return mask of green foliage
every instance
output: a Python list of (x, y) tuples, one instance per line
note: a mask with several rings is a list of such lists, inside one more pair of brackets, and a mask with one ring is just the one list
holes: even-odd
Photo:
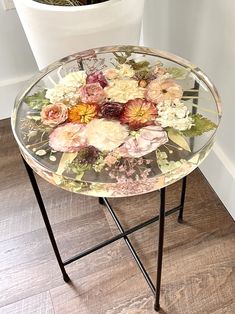
[(180, 67), (168, 67), (167, 70), (168, 73), (171, 74), (174, 79), (185, 79), (188, 73), (189, 73), (189, 69), (184, 68)]
[(180, 132), (172, 128), (167, 128), (168, 135), (169, 139), (180, 147), (184, 149), (185, 150), (190, 152), (191, 151), (189, 146), (186, 140), (183, 136), (183, 135), (180, 134)]
[(210, 131), (216, 128), (217, 126), (217, 125), (208, 119), (199, 114), (194, 114), (196, 115), (192, 115), (194, 125), (188, 130), (182, 131), (181, 132), (182, 135), (189, 137), (199, 136), (206, 132)]
[(49, 99), (45, 98), (46, 92), (46, 90), (42, 90), (40, 91), (39, 91), (33, 95), (25, 97), (24, 100), (24, 101), (27, 105), (33, 109), (37, 110), (41, 110), (43, 106), (48, 105), (50, 103)]

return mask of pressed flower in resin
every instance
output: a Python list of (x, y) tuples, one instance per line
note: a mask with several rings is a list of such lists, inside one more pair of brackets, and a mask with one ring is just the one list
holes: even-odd
[(51, 104), (44, 107), (43, 108), (41, 112), (41, 119), (43, 124), (51, 126), (55, 126), (63, 122), (67, 119), (68, 115), (68, 111), (67, 106), (62, 103), (54, 103), (56, 104)]
[(87, 76), (86, 82), (89, 83), (99, 83), (103, 88), (108, 85), (107, 81), (104, 75), (101, 71), (96, 71), (92, 73)]
[(104, 90), (99, 83), (90, 83), (85, 85), (80, 88), (78, 93), (80, 98), (82, 102), (87, 103), (95, 103), (100, 104), (103, 102), (104, 102), (106, 96)]
[(83, 125), (76, 123), (66, 123), (54, 129), (52, 133), (49, 136), (49, 144), (52, 149), (56, 151), (63, 152), (74, 152), (79, 151), (80, 148), (86, 146), (87, 142), (85, 134), (85, 128)]
[(165, 101), (173, 101), (182, 97), (183, 93), (182, 87), (176, 83), (172, 80), (169, 79), (164, 81), (160, 81), (156, 79), (156, 80), (151, 81), (147, 86), (145, 95), (146, 99), (153, 102), (158, 103)]
[(128, 124), (130, 128), (134, 129), (153, 124), (157, 116), (157, 109), (154, 103), (147, 101), (143, 99), (137, 98), (138, 99), (130, 100), (125, 104), (123, 112), (120, 119), (121, 122), (124, 123)]
[(115, 121), (103, 119), (93, 119), (86, 127), (86, 134), (88, 141), (89, 145), (91, 145), (95, 147), (101, 151), (110, 151), (116, 148), (122, 144), (128, 136), (129, 132), (128, 133), (128, 128), (120, 123), (119, 121)]
[(116, 102), (108, 102), (104, 104), (103, 104), (101, 108), (101, 114), (103, 118), (110, 119), (118, 119), (120, 116), (122, 112), (124, 107), (123, 104)]
[(98, 105), (94, 104), (82, 103), (80, 103), (75, 106), (71, 107), (69, 110), (68, 116), (68, 120), (71, 122), (78, 122), (83, 124), (87, 124), (88, 123), (97, 116), (98, 112)]

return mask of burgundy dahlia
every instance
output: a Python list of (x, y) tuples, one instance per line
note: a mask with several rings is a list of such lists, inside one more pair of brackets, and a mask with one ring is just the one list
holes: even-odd
[(76, 158), (76, 160), (78, 163), (85, 164), (92, 164), (96, 161), (99, 156), (99, 151), (93, 146), (88, 146), (80, 149)]
[(122, 104), (118, 102), (108, 102), (103, 105), (102, 104), (101, 110), (101, 114), (103, 118), (110, 119), (118, 119), (122, 113), (123, 109), (123, 104)]
[(92, 73), (87, 76), (86, 82), (89, 83), (98, 83), (100, 84), (102, 88), (106, 87), (108, 84), (106, 79), (103, 73), (101, 72), (103, 71), (96, 71)]

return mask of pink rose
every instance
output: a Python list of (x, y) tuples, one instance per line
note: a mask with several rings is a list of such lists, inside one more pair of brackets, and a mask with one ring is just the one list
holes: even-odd
[(95, 103), (100, 104), (103, 102), (104, 102), (106, 96), (104, 91), (100, 84), (98, 83), (89, 83), (79, 89), (80, 97), (81, 101), (85, 103)]
[(102, 88), (106, 87), (108, 84), (106, 79), (103, 73), (101, 72), (103, 71), (96, 71), (92, 73), (87, 76), (86, 82), (89, 83), (98, 83), (100, 84)]
[(138, 158), (143, 156), (155, 150), (160, 146), (164, 144), (168, 141), (167, 133), (159, 126), (157, 125), (153, 125), (155, 126), (149, 126), (141, 128), (136, 136), (137, 137), (129, 136), (127, 139), (124, 143), (118, 150), (119, 154), (124, 157), (131, 157)]
[(49, 139), (49, 144), (52, 149), (56, 151), (65, 152), (74, 152), (79, 151), (80, 148), (86, 146), (87, 142), (85, 134), (85, 126), (77, 123), (67, 123), (65, 124), (60, 126), (54, 129), (54, 131), (50, 134)]
[(51, 104), (44, 107), (43, 108), (41, 112), (41, 117), (42, 123), (46, 125), (55, 126), (63, 122), (67, 119), (68, 115), (68, 110), (66, 106), (62, 103), (54, 103), (56, 104)]
[(164, 81), (159, 81), (156, 79), (149, 83), (146, 89), (145, 96), (147, 100), (152, 102), (159, 103), (165, 101), (173, 101), (177, 99), (180, 99), (183, 95), (183, 91), (181, 86), (176, 83), (172, 80), (169, 79)]

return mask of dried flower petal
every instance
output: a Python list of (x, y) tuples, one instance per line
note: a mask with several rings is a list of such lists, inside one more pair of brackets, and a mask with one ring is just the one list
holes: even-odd
[(94, 104), (82, 103), (77, 104), (79, 105), (74, 106), (69, 109), (68, 118), (69, 121), (72, 122), (78, 122), (83, 124), (87, 124), (88, 123), (97, 116), (98, 112), (98, 105)]
[(56, 104), (51, 104), (44, 107), (43, 108), (41, 112), (41, 119), (43, 124), (51, 126), (55, 126), (63, 122), (67, 119), (68, 115), (68, 110), (66, 106), (62, 103), (54, 103)]
[(138, 158), (147, 154), (155, 150), (160, 146), (164, 144), (168, 141), (168, 140), (167, 134), (160, 126), (157, 125), (153, 126), (149, 126), (141, 128), (138, 133), (137, 136), (133, 137), (134, 136), (129, 136), (127, 140), (125, 142), (118, 150), (118, 151), (121, 156), (128, 157), (133, 157)]
[(123, 112), (120, 119), (122, 123), (126, 123), (129, 124), (130, 128), (135, 129), (137, 129), (141, 127), (153, 124), (157, 116), (157, 110), (155, 104), (152, 103), (143, 99), (137, 98), (138, 99), (130, 100), (125, 104)]
[(86, 146), (87, 142), (85, 134), (85, 128), (83, 125), (76, 123), (67, 123), (65, 124), (60, 126), (54, 129), (54, 131), (50, 134), (49, 139), (49, 144), (52, 149), (56, 151), (65, 152), (74, 152), (79, 151), (80, 148)]
[(86, 81), (88, 84), (91, 83), (99, 83), (101, 86), (103, 88), (108, 85), (107, 81), (102, 71), (96, 71), (88, 75)]
[(183, 93), (182, 87), (174, 82), (174, 81), (169, 79), (169, 80), (160, 81), (156, 79), (156, 80), (151, 81), (148, 86), (147, 86), (145, 95), (146, 99), (153, 102), (158, 103), (165, 101), (173, 101), (182, 97)]
[(106, 96), (104, 91), (100, 84), (98, 83), (89, 83), (91, 84), (87, 84), (79, 89), (79, 94), (80, 98), (83, 103), (95, 103), (100, 104), (103, 102), (104, 102)]
[(102, 105), (101, 109), (101, 113), (102, 117), (106, 118), (107, 119), (118, 119), (120, 116), (123, 110), (123, 104), (116, 102), (108, 102), (103, 105)]

